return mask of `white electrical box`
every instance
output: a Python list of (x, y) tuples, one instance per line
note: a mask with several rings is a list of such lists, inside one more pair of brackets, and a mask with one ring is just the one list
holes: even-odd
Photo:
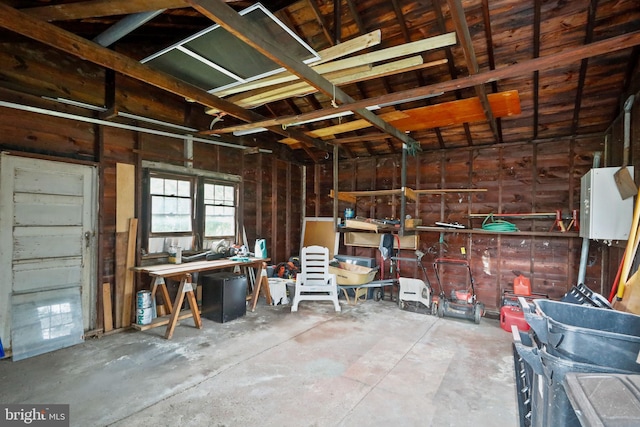
[[(621, 167), (593, 168), (581, 178), (580, 237), (596, 240), (628, 240), (633, 216), (634, 202), (633, 196), (623, 201), (613, 176)], [(628, 166), (629, 173), (634, 176), (633, 166)]]

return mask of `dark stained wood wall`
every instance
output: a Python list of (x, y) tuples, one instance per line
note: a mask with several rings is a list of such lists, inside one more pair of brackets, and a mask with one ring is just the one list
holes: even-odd
[[(489, 189), (486, 193), (435, 195), (425, 195), (407, 205), (407, 213), (429, 225), (438, 220), (468, 222), (467, 214), (477, 212), (537, 212), (561, 209), (565, 214), (579, 207), (579, 179), (590, 167), (594, 150), (603, 150), (602, 137), (568, 139), (478, 148), (462, 147), (447, 152), (431, 151), (409, 157), (407, 165), (408, 186), (418, 189), (478, 187)], [(0, 111), (0, 149), (48, 156), (63, 161), (90, 161), (100, 168), (100, 266), (97, 283), (114, 282), (115, 250), (115, 165), (119, 162), (139, 165), (146, 160), (182, 165), (184, 161), (182, 141), (15, 110), (3, 107)], [(267, 238), (267, 251), (275, 264), (299, 253), (301, 216), (333, 216), (332, 200), (327, 196), (334, 183), (331, 161), (304, 167), (284, 161), (269, 153), (245, 154), (240, 150), (194, 143), (194, 168), (241, 175), (241, 214), (251, 248), (256, 237)], [(582, 239), (560, 236), (514, 236), (421, 232), (420, 249), (427, 253), (427, 264), (436, 256), (461, 257), (460, 248), (465, 248), (473, 269), (480, 299), (488, 308), (497, 307), (501, 290), (510, 285), (516, 270), (531, 277), (535, 291), (548, 293), (553, 297), (560, 297), (575, 282)], [(1, 100), (79, 114), (87, 112), (42, 99), (39, 95), (68, 98), (101, 106), (105, 98), (105, 73), (99, 68), (33, 44), (14, 43), (0, 48), (3, 65), (0, 69)], [(209, 123), (192, 123), (199, 118), (182, 100), (116, 74), (114, 99), (122, 110), (206, 129)], [(340, 190), (392, 189), (400, 187), (402, 164), (400, 154), (377, 158), (356, 158), (339, 162)], [(592, 242), (586, 284), (601, 293), (607, 291), (620, 261), (621, 248)], [(398, 217), (401, 211), (398, 198), (378, 197), (358, 201), (357, 215), (371, 217)], [(521, 230), (545, 231), (551, 227), (550, 221), (518, 221)], [(342, 252), (375, 257), (377, 250), (343, 247)], [(416, 265), (404, 264), (402, 273), (420, 277)], [(608, 164), (616, 164), (621, 157), (619, 150), (609, 152)], [(32, 94), (14, 92), (12, 88), (26, 85), (34, 88)], [(464, 275), (452, 272), (445, 280), (462, 281)], [(640, 149), (632, 152), (633, 164), (640, 164)], [(634, 132), (634, 147), (640, 146), (640, 132)], [(612, 138), (620, 140), (619, 122)], [(432, 267), (428, 264), (430, 280), (435, 284)], [(482, 220), (475, 220), (469, 225), (479, 227)], [(341, 213), (347, 205), (340, 203)], [(138, 214), (141, 201), (138, 196)]]
[[(571, 216), (573, 209), (579, 209), (580, 178), (592, 167), (594, 152), (604, 150), (604, 137), (593, 137), (548, 141), (531, 144), (517, 144), (488, 148), (461, 148), (456, 150), (419, 153), (407, 160), (407, 187), (417, 189), (454, 188), (487, 188), (487, 192), (421, 195), (417, 202), (407, 201), (406, 214), (422, 219), (424, 225), (433, 225), (437, 221), (458, 222), (472, 228), (481, 228), (483, 218), (469, 219), (469, 213), (521, 213), (561, 211), (564, 216)], [(520, 235), (420, 232), (420, 250), (428, 254), (424, 259), (431, 283), (437, 284), (432, 264), (435, 257), (465, 258), (469, 260), (480, 300), (490, 309), (498, 308), (502, 291), (510, 287), (516, 274), (522, 273), (531, 279), (533, 290), (557, 299), (576, 284), (582, 241), (575, 233), (570, 238), (556, 228), (549, 234), (555, 221), (551, 219), (509, 220), (524, 232)], [(399, 188), (401, 180), (401, 157), (394, 156), (385, 158), (343, 160), (339, 162), (339, 189), (345, 191), (377, 190)], [(603, 262), (618, 259), (619, 253), (610, 256), (608, 246), (592, 241), (585, 285), (598, 292), (609, 293), (611, 270), (602, 271)], [(315, 176), (309, 176), (307, 189), (315, 187), (320, 194), (310, 200), (306, 209), (315, 211), (318, 216), (332, 216), (332, 200), (327, 196), (333, 187), (331, 164), (310, 169)], [(356, 204), (356, 216), (378, 218), (398, 218), (400, 213), (399, 196), (360, 197)], [(446, 268), (442, 284), (451, 286), (468, 281), (468, 274), (462, 269)], [(341, 240), (341, 252), (364, 256), (379, 257), (377, 249), (346, 246)], [(401, 266), (401, 274), (421, 278), (421, 272), (410, 262)], [(340, 216), (352, 204), (339, 201)], [(527, 235), (526, 231), (543, 232), (542, 236)], [(404, 250), (402, 257), (413, 257), (412, 251)]]

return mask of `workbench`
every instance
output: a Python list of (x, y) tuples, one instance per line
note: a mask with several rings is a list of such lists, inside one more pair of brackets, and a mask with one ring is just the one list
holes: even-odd
[[(269, 259), (253, 258), (248, 258), (241, 260), (223, 259), (208, 261), (200, 261), (178, 264), (163, 264), (132, 268), (136, 272), (149, 274), (151, 278), (151, 295), (154, 302), (157, 291), (161, 293), (165, 309), (168, 315), (155, 318), (149, 325), (140, 325), (135, 322), (132, 326), (138, 330), (145, 330), (166, 325), (165, 339), (170, 339), (179, 320), (193, 318), (195, 325), (198, 329), (202, 329), (202, 322), (195, 295), (192, 280), (192, 273), (227, 269), (236, 267), (249, 268), (255, 268), (256, 272), (255, 277), (256, 279), (251, 298), (251, 310), (255, 310), (261, 286), (263, 284), (262, 273)], [(172, 304), (164, 279), (180, 280), (180, 284), (175, 298)], [(181, 311), (185, 296), (190, 309)]]

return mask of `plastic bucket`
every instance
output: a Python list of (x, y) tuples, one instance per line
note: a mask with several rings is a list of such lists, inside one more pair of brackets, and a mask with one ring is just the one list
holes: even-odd
[(532, 312), (529, 304), (521, 301), (521, 305), (525, 314), (525, 319), (530, 326), (538, 340), (544, 345), (547, 352), (552, 355), (569, 359), (575, 362), (585, 363), (637, 372), (640, 372), (640, 364), (635, 362), (640, 350), (640, 316), (623, 312), (550, 300), (538, 299), (533, 301), (537, 312)]

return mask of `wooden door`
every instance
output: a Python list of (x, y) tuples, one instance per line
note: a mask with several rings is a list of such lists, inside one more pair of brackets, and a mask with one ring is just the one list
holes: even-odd
[(12, 348), (15, 360), (82, 342), (84, 331), (95, 327), (96, 307), (96, 241), (95, 234), (97, 213), (96, 192), (96, 167), (15, 156), (3, 152), (0, 156), (0, 269), (3, 273), (3, 279), (0, 283), (0, 333), (4, 346)]

